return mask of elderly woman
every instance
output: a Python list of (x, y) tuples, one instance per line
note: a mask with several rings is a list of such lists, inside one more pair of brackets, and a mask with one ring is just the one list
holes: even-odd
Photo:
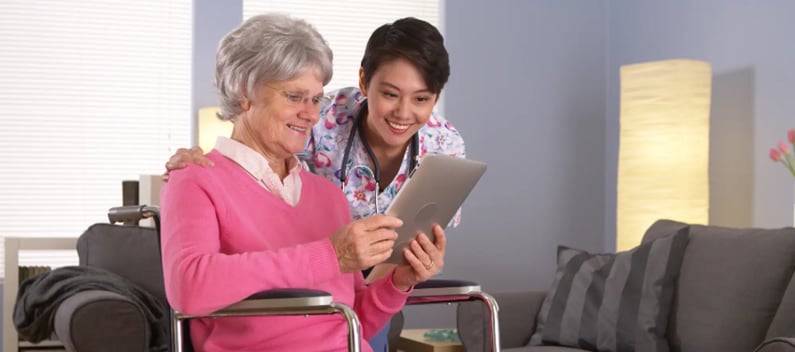
[[(423, 233), (403, 252), (408, 264), (398, 266), (380, 280), (366, 286), (361, 270), (382, 262), (391, 254), (400, 219), (378, 214), (352, 222), (346, 198), (339, 188), (324, 178), (304, 171), (295, 155), (303, 150), (312, 127), (318, 122), (323, 86), (331, 80), (332, 54), (323, 38), (307, 22), (282, 15), (261, 15), (249, 19), (222, 40), (217, 53), (216, 82), (221, 102), (220, 118), (233, 121), (234, 128), (231, 138), (221, 138), (207, 156), (216, 166), (212, 169), (192, 165), (172, 172), (161, 196), (164, 270), (167, 297), (174, 308), (186, 314), (205, 314), (239, 301), (257, 292), (269, 289), (294, 287), (319, 289), (332, 293), (335, 300), (352, 306), (362, 322), (363, 338), (370, 338), (402, 307), (413, 285), (430, 278), (440, 270), (444, 255), (445, 238), (440, 226), (435, 228), (437, 243), (432, 243)], [(336, 316), (196, 319), (191, 322), (191, 338), (197, 351), (290, 351), (345, 350), (347, 346), (347, 328), (343, 318)]]

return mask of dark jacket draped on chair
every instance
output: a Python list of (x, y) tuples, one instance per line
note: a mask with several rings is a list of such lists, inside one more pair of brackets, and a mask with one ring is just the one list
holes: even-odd
[(153, 351), (167, 348), (167, 333), (159, 322), (168, 312), (167, 308), (153, 296), (124, 278), (106, 270), (88, 266), (66, 266), (26, 279), (20, 285), (13, 313), (14, 324), (20, 336), (31, 342), (39, 342), (50, 337), (53, 332), (53, 321), (56, 310), (63, 301), (75, 293), (88, 290), (102, 290), (114, 292), (129, 298), (145, 313), (150, 327), (151, 336), (150, 345)]

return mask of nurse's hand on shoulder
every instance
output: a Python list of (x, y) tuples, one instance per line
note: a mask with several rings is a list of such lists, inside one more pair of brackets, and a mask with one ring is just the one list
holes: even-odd
[(435, 239), (435, 243), (430, 241), (426, 234), (420, 232), (417, 236), (404, 250), (404, 256), (408, 264), (400, 264), (395, 270), (392, 277), (393, 283), (398, 289), (405, 291), (409, 290), (412, 286), (428, 280), (440, 272), (444, 265), (444, 258), (446, 246), (446, 236), (442, 227), (437, 224), (433, 228)]
[(214, 166), (214, 163), (210, 159), (206, 157), (204, 152), (199, 146), (195, 146), (189, 149), (183, 148), (179, 148), (174, 155), (173, 154), (165, 164), (166, 170), (162, 177), (164, 181), (168, 181), (170, 171), (184, 168), (189, 164), (193, 164), (201, 166)]
[(356, 272), (373, 266), (386, 260), (392, 253), (395, 241), (398, 236), (396, 230), (404, 223), (398, 218), (382, 214), (379, 214), (351, 222), (331, 236), (331, 242), (336, 253), (340, 269), (344, 273)]

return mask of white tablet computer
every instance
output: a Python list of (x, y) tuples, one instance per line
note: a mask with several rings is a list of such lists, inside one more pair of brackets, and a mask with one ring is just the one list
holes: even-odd
[(484, 162), (441, 154), (429, 153), (423, 156), (414, 172), (403, 185), (384, 214), (395, 216), (403, 220), (403, 226), (397, 230), (399, 236), (395, 244), (393, 254), (385, 262), (398, 264), (406, 262), (402, 251), (419, 232), (423, 232), (434, 242), (434, 236), (431, 227), (436, 224), (446, 227), (486, 170), (487, 166)]

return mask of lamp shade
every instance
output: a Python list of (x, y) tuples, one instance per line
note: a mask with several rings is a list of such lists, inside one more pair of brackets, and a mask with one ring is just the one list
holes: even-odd
[(210, 151), (215, 145), (216, 140), (218, 136), (230, 137), (233, 129), (233, 124), (229, 121), (221, 120), (217, 117), (218, 107), (207, 107), (199, 109), (198, 126), (198, 136), (199, 146), (206, 152)]
[(709, 155), (709, 119), (711, 88), (711, 68), (708, 62), (678, 59), (628, 65), (620, 67), (620, 134), (618, 164), (617, 205), (617, 250), (625, 250), (638, 245), (646, 229), (657, 219), (670, 219), (690, 223), (707, 224), (709, 213), (708, 159)]

